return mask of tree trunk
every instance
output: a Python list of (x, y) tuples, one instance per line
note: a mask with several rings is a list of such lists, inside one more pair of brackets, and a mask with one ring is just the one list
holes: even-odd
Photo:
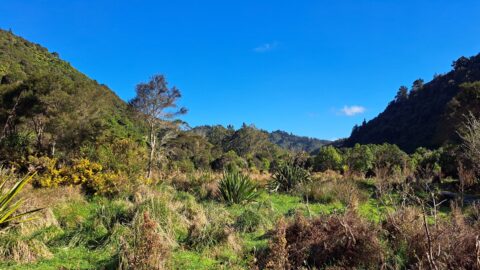
[(154, 127), (155, 126), (151, 125), (150, 130), (149, 143), (150, 147), (150, 151), (148, 164), (147, 175), (147, 179), (150, 179), (151, 177), (153, 165), (154, 156), (155, 152), (156, 144), (156, 135), (154, 131)]

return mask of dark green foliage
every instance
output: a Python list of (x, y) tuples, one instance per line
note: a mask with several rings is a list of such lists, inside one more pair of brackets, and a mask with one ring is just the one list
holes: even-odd
[(292, 165), (290, 164), (284, 163), (278, 165), (275, 169), (273, 176), (272, 187), (275, 190), (286, 192), (290, 192), (291, 191), (301, 184), (306, 183), (310, 181), (310, 173), (306, 170), (299, 166)]
[(411, 159), (412, 164), (415, 171), (415, 175), (417, 178), (424, 179), (432, 177), (437, 175), (437, 176), (441, 174), (441, 169), (440, 160), (442, 155), (443, 149), (441, 148), (433, 151), (422, 147), (416, 150), (414, 154), (412, 154)]
[(246, 209), (242, 214), (237, 217), (235, 224), (235, 226), (239, 231), (244, 232), (253, 232), (258, 229), (261, 225), (263, 221), (264, 217), (257, 211), (250, 209)]
[(415, 81), (409, 94), (405, 98), (405, 89), (401, 88), (394, 101), (389, 104), (385, 110), (375, 118), (360, 126), (354, 128), (350, 137), (343, 145), (352, 146), (357, 143), (364, 144), (381, 144), (386, 142), (397, 145), (402, 149), (408, 152), (412, 152), (419, 147), (437, 148), (448, 142), (459, 142), (456, 131), (466, 110), (472, 110), (480, 114), (479, 83), (474, 83), (480, 80), (480, 54), (469, 58), (462, 57), (453, 64), (454, 69), (446, 74), (437, 76), (431, 81), (424, 84), (422, 80)]
[(204, 138), (198, 135), (189, 133), (182, 133), (184, 132), (178, 134), (178, 136), (167, 142), (164, 147), (166, 153), (164, 153), (168, 159), (169, 165), (172, 169), (178, 169), (185, 172), (190, 172), (195, 169), (206, 170), (210, 169), (210, 167), (212, 160), (212, 145)]
[(248, 164), (247, 164), (246, 160), (240, 157), (232, 150), (222, 154), (219, 158), (215, 159), (212, 163), (212, 168), (217, 171), (228, 170), (226, 171), (238, 170), (247, 168)]
[[(405, 171), (409, 166), (409, 156), (404, 152), (396, 145), (389, 144), (385, 144), (372, 146), (373, 152), (375, 159), (373, 165), (373, 167), (377, 174), (377, 177), (390, 176), (396, 173), (400, 173)], [(382, 176), (378, 175), (381, 170)]]
[(345, 162), (348, 167), (348, 170), (354, 173), (363, 175), (373, 168), (374, 156), (370, 146), (366, 145), (361, 145), (357, 144), (352, 148), (347, 150), (346, 155)]
[(273, 143), (285, 149), (293, 151), (303, 151), (311, 153), (325, 145), (331, 142), (330, 141), (307, 137), (301, 136), (297, 136), (287, 132), (278, 130), (269, 133), (269, 140)]
[(256, 128), (255, 126), (243, 124), (240, 129), (234, 131), (233, 127), (226, 128), (222, 126), (203, 126), (194, 128), (191, 132), (205, 137), (212, 145), (212, 154), (213, 158), (212, 167), (215, 170), (226, 170), (244, 168), (261, 171), (268, 171), (271, 162), (278, 158), (285, 153), (280, 148), (269, 141), (267, 132)]
[(257, 186), (248, 176), (241, 173), (237, 171), (226, 171), (222, 179), (219, 183), (219, 189), (222, 199), (229, 204), (238, 204), (251, 201), (255, 199), (258, 195)]
[[(140, 141), (140, 134), (141, 124), (135, 124), (125, 103), (108, 88), (88, 78), (41, 46), (29, 42), (6, 31), (0, 31), (0, 160), (20, 162), (27, 154), (48, 154), (53, 156), (69, 158), (78, 155), (82, 147), (88, 147), (94, 151), (101, 145), (109, 144), (113, 138), (133, 138)], [(27, 140), (24, 134), (30, 134)]]
[(330, 170), (341, 171), (342, 169), (343, 161), (343, 157), (342, 156), (336, 148), (332, 146), (325, 146), (320, 149), (318, 155), (315, 157), (313, 167), (315, 171), (323, 171)]
[[(296, 135), (279, 130), (271, 132), (260, 130), (260, 131), (268, 136), (268, 141), (284, 149), (292, 151), (304, 151), (310, 153), (315, 151), (324, 145), (330, 143), (330, 141)], [(227, 148), (233, 135), (237, 132), (232, 127), (228, 128), (218, 125), (215, 126), (199, 126), (192, 129), (192, 132), (204, 136), (215, 146), (220, 146), (220, 148)], [(241, 129), (248, 128), (252, 128), (252, 126), (243, 125)]]

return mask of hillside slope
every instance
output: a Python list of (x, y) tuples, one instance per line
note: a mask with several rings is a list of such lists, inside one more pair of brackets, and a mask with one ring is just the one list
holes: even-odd
[(68, 63), (60, 59), (57, 53), (52, 53), (41, 46), (28, 41), (7, 31), (0, 30), (0, 143), (2, 151), (0, 157), (4, 161), (14, 150), (18, 150), (20, 155), (41, 151), (67, 155), (86, 145), (97, 145), (99, 141), (110, 140), (107, 138), (137, 136), (138, 127), (134, 125), (126, 104), (105, 85), (101, 85), (76, 70)]
[(295, 151), (303, 151), (311, 153), (325, 145), (331, 143), (330, 141), (313, 138), (302, 136), (295, 135), (291, 133), (288, 133), (284, 131), (277, 130), (269, 133), (269, 140), (273, 143), (285, 149)]
[(402, 87), (393, 101), (389, 103), (386, 109), (375, 118), (359, 126), (355, 126), (350, 137), (345, 141), (344, 146), (352, 146), (356, 143), (366, 144), (371, 143), (377, 144), (386, 142), (396, 144), (404, 150), (410, 152), (421, 146), (431, 148), (435, 148), (447, 143), (457, 142), (456, 130), (462, 122), (463, 114), (470, 112), (478, 113), (480, 106), (478, 95), (480, 88), (476, 82), (480, 80), (480, 55), (468, 58), (462, 57), (453, 63), (453, 70), (443, 75), (438, 75), (430, 82), (423, 84), (422, 80), (416, 80), (408, 93), (407, 87)]

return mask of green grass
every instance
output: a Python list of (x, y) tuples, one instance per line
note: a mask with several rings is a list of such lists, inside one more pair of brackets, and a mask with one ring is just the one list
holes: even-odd
[(82, 247), (78, 247), (74, 248), (59, 248), (53, 250), (54, 256), (52, 259), (44, 259), (32, 264), (26, 264), (20, 265), (12, 263), (0, 263), (0, 269), (36, 270), (45, 270), (65, 268), (68, 269), (115, 269), (112, 267), (112, 253), (99, 250), (92, 250)]
[[(262, 190), (254, 202), (229, 205), (216, 200), (205, 200), (185, 192), (178, 192), (169, 186), (161, 185), (156, 188), (157, 196), (134, 207), (132, 203), (122, 199), (111, 200), (99, 197), (67, 201), (53, 207), (53, 212), (59, 224), (41, 228), (17, 239), (24, 241), (35, 239), (45, 244), (53, 255), (52, 259), (40, 259), (35, 263), (18, 265), (12, 262), (0, 262), (0, 269), (115, 269), (121, 236), (128, 238), (132, 235), (132, 223), (136, 211), (148, 210), (161, 227), (161, 231), (176, 242), (172, 247), (172, 257), (169, 263), (173, 269), (248, 269), (254, 253), (267, 247), (269, 230), (273, 229), (282, 216), (292, 220), (294, 215), (300, 213), (307, 217), (313, 217), (338, 213), (343, 213), (347, 207), (336, 199), (329, 203), (307, 202), (300, 196), (282, 193), (272, 193)], [(370, 197), (360, 202), (357, 209), (360, 217), (377, 224), (381, 223), (399, 200), (397, 194), (390, 194), (380, 199), (372, 197), (370, 182), (365, 181), (360, 184), (361, 189)], [(217, 231), (221, 231), (227, 227), (235, 229), (236, 244), (241, 248), (237, 249), (227, 241), (207, 238), (215, 234), (207, 231), (206, 238), (207, 243), (197, 249), (189, 244), (188, 234), (189, 222), (200, 213), (208, 219), (207, 223)], [(440, 212), (440, 217), (448, 213)], [(212, 244), (208, 244), (211, 239)]]
[(173, 265), (174, 269), (194, 270), (201, 270), (214, 269), (219, 264), (216, 260), (206, 257), (201, 254), (192, 251), (180, 250), (173, 253)]

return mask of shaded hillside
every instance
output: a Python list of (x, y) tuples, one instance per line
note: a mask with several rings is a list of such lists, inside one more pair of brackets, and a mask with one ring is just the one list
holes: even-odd
[(327, 140), (321, 140), (316, 138), (312, 138), (303, 136), (298, 136), (291, 133), (288, 133), (284, 131), (277, 130), (269, 133), (269, 140), (275, 144), (276, 144), (283, 148), (294, 151), (305, 151), (309, 153), (313, 152), (323, 146), (331, 142)]
[[(2, 150), (0, 158), (4, 160), (11, 157), (13, 151), (19, 157), (41, 152), (58, 155), (68, 155), (80, 150), (89, 151), (101, 142), (110, 141), (114, 138), (131, 137), (138, 137), (138, 128), (134, 125), (126, 104), (105, 85), (101, 85), (76, 70), (68, 63), (60, 59), (58, 54), (49, 52), (46, 48), (17, 36), (10, 32), (0, 30), (0, 143)], [(85, 150), (85, 146), (89, 146), (90, 150)]]
[[(324, 145), (330, 143), (330, 141), (294, 135), (293, 134), (278, 130), (272, 132), (268, 132), (264, 130), (257, 129), (257, 134), (262, 134), (266, 137), (268, 137), (268, 141), (284, 149), (292, 151), (305, 151), (310, 153), (318, 149)], [(235, 133), (235, 130), (230, 126), (226, 128), (222, 126), (218, 125), (216, 126), (199, 126), (192, 129), (192, 132), (206, 137), (211, 143), (215, 145), (228, 144), (228, 141), (231, 135)]]
[(395, 98), (382, 113), (373, 119), (353, 128), (351, 136), (345, 142), (344, 146), (352, 146), (356, 143), (366, 144), (373, 143), (378, 144), (386, 142), (396, 144), (406, 151), (411, 152), (418, 147), (436, 148), (444, 144), (457, 141), (456, 130), (462, 122), (463, 116), (468, 111), (479, 112), (480, 105), (478, 95), (480, 88), (476, 82), (480, 80), (480, 55), (468, 58), (462, 57), (453, 63), (453, 70), (443, 75), (438, 75), (430, 82), (423, 84), (423, 80), (416, 80), (410, 89), (401, 86)]

